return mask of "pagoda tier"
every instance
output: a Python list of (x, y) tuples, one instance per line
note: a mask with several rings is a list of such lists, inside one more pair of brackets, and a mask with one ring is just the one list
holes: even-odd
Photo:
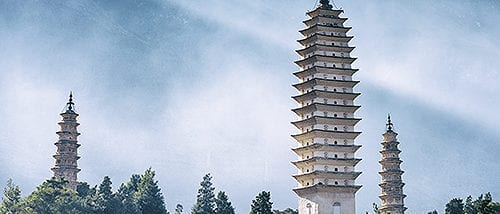
[(355, 152), (361, 147), (353, 141), (362, 133), (355, 131), (355, 126), (362, 119), (354, 117), (355, 112), (361, 107), (354, 104), (354, 100), (359, 96), (353, 89), (359, 82), (352, 77), (357, 70), (350, 66), (357, 58), (350, 56), (355, 47), (351, 47), (347, 44), (353, 37), (346, 34), (351, 28), (343, 25), (348, 19), (339, 17), (343, 10), (334, 10), (332, 5), (326, 0), (321, 0), (318, 8), (306, 14), (311, 18), (303, 22), (307, 27), (299, 32), (305, 37), (297, 41), (304, 47), (296, 51), (302, 58), (294, 62), (301, 68), (293, 74), (299, 78), (299, 83), (292, 85), (298, 90), (299, 94), (292, 97), (300, 106), (291, 110), (298, 115), (298, 120), (292, 122), (300, 132), (291, 136), (298, 142), (298, 147), (291, 149), (298, 155), (298, 160), (291, 162), (298, 169), (298, 173), (293, 176), (299, 186), (293, 190), (299, 197), (299, 214), (313, 214), (334, 213), (337, 205), (341, 214), (355, 214), (355, 194), (360, 187), (355, 181), (361, 172), (355, 172), (355, 166), (362, 160), (355, 157)]
[(81, 124), (77, 123), (77, 119), (78, 115), (73, 109), (72, 94), (70, 94), (70, 99), (68, 103), (64, 112), (60, 114), (62, 118), (62, 121), (58, 123), (60, 127), (60, 131), (55, 133), (59, 136), (59, 140), (55, 144), (57, 148), (56, 154), (52, 156), (55, 158), (55, 166), (51, 169), (54, 173), (54, 177), (58, 178), (62, 178), (68, 182), (67, 187), (68, 188), (75, 190), (78, 184), (77, 178), (77, 174), (81, 171), (77, 165), (77, 160), (80, 159), (77, 150), (80, 146), (77, 139), (80, 134), (77, 130), (77, 127)]
[(379, 162), (382, 169), (380, 173), (382, 180), (379, 185), (382, 191), (379, 197), (382, 201), (380, 210), (382, 214), (403, 214), (406, 209), (404, 206), (404, 198), (407, 196), (403, 194), (404, 184), (402, 180), (402, 174), (405, 172), (401, 170), (400, 166), (402, 162), (398, 156), (401, 152), (398, 148), (399, 143), (397, 140), (397, 133), (393, 131), (393, 124), (388, 116), (387, 131), (383, 135), (384, 139), (381, 143), (383, 147), (381, 151), (382, 158)]
[(307, 80), (316, 77), (317, 75), (322, 76), (336, 76), (334, 77), (341, 76), (350, 76), (354, 75), (354, 73), (358, 71), (358, 69), (344, 68), (336, 68), (318, 65), (317, 65), (312, 66), (312, 67), (298, 71), (294, 73), (293, 74), (302, 80)]

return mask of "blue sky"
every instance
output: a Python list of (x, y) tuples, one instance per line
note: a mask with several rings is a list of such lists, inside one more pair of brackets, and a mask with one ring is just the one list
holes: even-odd
[[(297, 172), (289, 162), (296, 158), (290, 148), (296, 145), (290, 135), (297, 130), (289, 123), (297, 118), (290, 110), (296, 105), (291, 98), (296, 92), (290, 85), (297, 81), (291, 73), (298, 69), (293, 63), (298, 57), (295, 52), (306, 11), (314, 8), (315, 0), (250, 0), (228, 1), (224, 0), (78, 1), (25, 1), (3, 0), (0, 4), (0, 131), (0, 182), (12, 177), (26, 194), (51, 175), (59, 117), (70, 90), (74, 92), (80, 124), (80, 179), (96, 185), (106, 175), (110, 175), (115, 185), (126, 181), (131, 174), (140, 173), (150, 166), (155, 169), (170, 211), (180, 202), (189, 209), (194, 202), (199, 182), (205, 173), (213, 173), (216, 189), (226, 191), (239, 213), (246, 213), (254, 196), (262, 190), (271, 190), (275, 208), (297, 207), (296, 197), (291, 190), (296, 184), (290, 175)], [(357, 194), (358, 214), (371, 209), (371, 202), (379, 202), (379, 148), (387, 113), (391, 112), (401, 143), (407, 208), (410, 213), (422, 213), (436, 209), (440, 211), (450, 198), (492, 192), (493, 198), (499, 200), (500, 166), (496, 154), (500, 153), (499, 102), (500, 34), (500, 3), (496, 1), (374, 1), (335, 1), (344, 11), (355, 38), (351, 44), (357, 47), (353, 54), (359, 58), (353, 66), (360, 69), (355, 78), (361, 81), (355, 90), (362, 93), (357, 101), (362, 107), (356, 116), (364, 118), (356, 128), (364, 133), (357, 140), (364, 147), (356, 154), (364, 160), (357, 167), (363, 173), (357, 181), (364, 186)]]

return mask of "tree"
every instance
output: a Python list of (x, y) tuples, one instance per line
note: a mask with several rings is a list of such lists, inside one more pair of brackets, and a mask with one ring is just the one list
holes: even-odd
[(223, 191), (219, 191), (221, 192), (218, 192), (217, 197), (215, 200), (216, 207), (215, 209), (215, 213), (218, 214), (233, 214), (235, 213), (234, 208), (229, 200), (227, 195)]
[(137, 191), (134, 194), (134, 199), (140, 212), (144, 214), (168, 214), (167, 210), (165, 206), (164, 198), (158, 185), (158, 181), (154, 180), (155, 173), (150, 167), (141, 175), (140, 180), (137, 187)]
[(91, 213), (91, 210), (78, 195), (77, 192), (72, 190), (65, 187), (67, 183), (65, 180), (52, 178), (44, 182), (39, 186), (37, 187), (35, 191), (28, 196), (19, 203), (19, 207), (24, 211), (20, 213), (67, 213), (78, 214)]
[(477, 214), (477, 212), (474, 207), (473, 200), (472, 202), (472, 197), (469, 195), (466, 199), (464, 206), (464, 213), (467, 214)]
[(438, 214), (438, 213), (435, 209), (434, 211), (428, 212), (428, 214)]
[(491, 202), (488, 206), (490, 207), (493, 212), (491, 213), (499, 214), (500, 212), (500, 202)]
[(196, 203), (192, 209), (191, 213), (194, 214), (215, 214), (215, 202), (214, 187), (212, 187), (211, 177), (210, 174), (206, 174), (203, 178), (202, 182), (200, 184), (201, 187), (198, 191)]
[(375, 203), (372, 204), (373, 209), (373, 213), (376, 214), (380, 214), (380, 211), (378, 205)]
[(16, 205), (20, 202), (21, 198), (21, 192), (20, 187), (14, 184), (11, 178), (7, 181), (7, 185), (4, 189), (4, 195), (2, 198), (2, 202), (0, 206), (0, 213), (5, 214), (12, 214), (17, 213)]
[(446, 204), (445, 213), (448, 214), (464, 214), (464, 207), (463, 200), (459, 198), (455, 198), (450, 201), (450, 202)]
[(270, 192), (263, 191), (257, 195), (255, 200), (252, 200), (251, 209), (250, 214), (272, 214), (272, 206), (273, 202), (271, 202), (271, 197)]
[(286, 209), (281, 211), (279, 210), (273, 210), (273, 214), (298, 214), (298, 210), (290, 209), (292, 208), (288, 208)]
[(134, 174), (130, 177), (130, 180), (125, 184), (121, 184), (115, 196), (120, 206), (117, 209), (117, 213), (128, 214), (139, 214), (140, 212), (134, 200), (134, 195), (137, 191), (140, 180), (140, 175)]
[(492, 198), (490, 193), (486, 193), (484, 197), (484, 199), (482, 194), (479, 196), (477, 200), (473, 202), (475, 210), (476, 210), (478, 214), (494, 214), (492, 208), (493, 207), (487, 206), (492, 202)]
[(121, 207), (119, 199), (113, 194), (111, 185), (112, 185), (111, 179), (107, 176), (105, 176), (102, 182), (99, 186), (96, 197), (96, 206), (96, 213), (105, 214), (121, 213), (122, 212), (118, 212), (119, 207)]
[(178, 204), (176, 205), (175, 214), (181, 214), (183, 211), (183, 206), (180, 204)]

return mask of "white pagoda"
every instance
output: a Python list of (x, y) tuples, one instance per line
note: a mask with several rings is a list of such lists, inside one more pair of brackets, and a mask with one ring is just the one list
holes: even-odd
[(295, 62), (301, 69), (293, 74), (299, 79), (299, 83), (292, 85), (298, 90), (299, 95), (293, 96), (299, 107), (292, 110), (298, 115), (298, 120), (292, 123), (298, 128), (299, 133), (291, 136), (297, 141), (298, 147), (292, 149), (297, 154), (298, 160), (292, 162), (299, 171), (293, 176), (299, 184), (293, 191), (299, 196), (299, 214), (355, 214), (355, 194), (362, 187), (356, 184), (356, 179), (362, 173), (356, 171), (355, 167), (361, 160), (354, 155), (361, 146), (354, 143), (360, 132), (355, 131), (355, 126), (361, 119), (355, 117), (355, 113), (360, 107), (354, 103), (355, 98), (359, 96), (353, 89), (359, 82), (353, 80), (352, 76), (357, 70), (350, 66), (357, 59), (350, 56), (354, 48), (348, 45), (349, 41), (354, 37), (346, 35), (351, 28), (344, 25), (348, 18), (341, 18), (342, 10), (334, 9), (328, 0), (321, 0), (318, 8), (307, 13), (310, 18), (303, 22), (307, 27), (299, 32), (305, 37), (298, 41), (304, 48), (296, 51), (302, 58)]

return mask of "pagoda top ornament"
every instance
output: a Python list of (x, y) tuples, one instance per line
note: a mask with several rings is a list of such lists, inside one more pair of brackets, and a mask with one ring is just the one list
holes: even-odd
[(333, 7), (330, 3), (330, 1), (328, 0), (320, 0), (320, 2), (321, 6), (319, 6), (323, 9), (327, 9), (331, 10)]

